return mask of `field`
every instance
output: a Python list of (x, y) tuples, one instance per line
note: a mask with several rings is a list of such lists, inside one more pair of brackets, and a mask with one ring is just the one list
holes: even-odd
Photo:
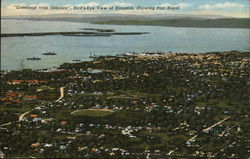
[(107, 116), (113, 113), (110, 111), (109, 111), (102, 109), (83, 109), (85, 110), (80, 110), (72, 112), (71, 114), (75, 116), (85, 116), (98, 117), (102, 117)]

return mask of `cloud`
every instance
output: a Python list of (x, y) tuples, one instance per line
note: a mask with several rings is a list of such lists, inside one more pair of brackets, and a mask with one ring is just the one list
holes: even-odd
[(191, 6), (191, 4), (181, 3), (174, 5), (167, 3), (163, 3), (165, 4), (158, 5), (156, 6), (163, 7), (168, 7), (168, 6), (173, 7), (177, 7), (180, 6), (178, 7), (183, 8)]
[(180, 8), (190, 7), (191, 5), (192, 4), (180, 3), (176, 5), (180, 6)]
[(112, 3), (101, 5), (104, 7), (110, 7), (115, 6), (126, 7), (130, 7), (134, 5), (132, 3), (118, 2), (114, 2)]
[(210, 15), (219, 16), (217, 15), (222, 16), (230, 17), (241, 18), (250, 18), (249, 14), (250, 16), (249, 12), (245, 12), (243, 11), (239, 12), (235, 11), (217, 11), (205, 10), (202, 10), (198, 11), (194, 11), (188, 12), (185, 14), (196, 15)]
[(99, 6), (101, 5), (97, 2), (88, 2), (90, 3), (80, 4), (74, 6), (85, 6), (94, 7)]
[(241, 8), (245, 7), (241, 4), (235, 3), (230, 3), (226, 2), (228, 3), (220, 3), (212, 5), (207, 4), (199, 6), (198, 8), (202, 10), (210, 10), (219, 9), (234, 8)]

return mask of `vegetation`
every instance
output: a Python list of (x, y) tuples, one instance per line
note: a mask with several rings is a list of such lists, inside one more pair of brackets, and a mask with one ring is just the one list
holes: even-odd
[[(153, 158), (166, 158), (170, 157), (177, 158), (207, 157), (224, 158), (247, 158), (249, 154), (250, 129), (249, 124), (249, 70), (249, 52), (233, 52), (218, 52), (198, 54), (152, 54), (146, 55), (136, 54), (129, 56), (105, 57), (98, 58), (92, 61), (77, 63), (66, 63), (60, 66), (61, 72), (46, 73), (38, 70), (27, 70), (2, 72), (2, 82), (0, 86), (2, 90), (1, 99), (1, 118), (0, 135), (5, 137), (0, 139), (0, 148), (7, 157), (14, 157), (77, 158), (145, 158), (149, 156)], [(23, 82), (16, 80), (29, 80)]]
[(103, 110), (91, 110), (87, 109), (85, 110), (81, 110), (73, 112), (72, 115), (77, 116), (85, 116), (98, 117), (102, 117), (112, 114), (112, 112)]

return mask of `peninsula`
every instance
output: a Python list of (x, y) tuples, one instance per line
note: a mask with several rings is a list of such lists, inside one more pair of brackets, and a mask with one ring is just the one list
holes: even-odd
[(72, 36), (104, 36), (121, 35), (136, 35), (149, 34), (149, 32), (109, 32), (111, 33), (107, 32), (39, 32), (37, 33), (3, 33), (2, 32), (1, 37), (14, 37), (31, 36), (42, 36), (55, 35)]

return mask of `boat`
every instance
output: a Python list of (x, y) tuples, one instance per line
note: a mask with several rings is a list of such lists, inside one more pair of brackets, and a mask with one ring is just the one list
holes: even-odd
[(82, 60), (79, 59), (74, 59), (71, 61), (78, 62)]
[(32, 57), (30, 58), (25, 58), (28, 60), (37, 61), (42, 59), (38, 57)]
[(44, 51), (43, 55), (57, 55), (57, 52), (56, 54), (53, 50), (53, 52), (47, 52), (49, 51), (45, 52)]

